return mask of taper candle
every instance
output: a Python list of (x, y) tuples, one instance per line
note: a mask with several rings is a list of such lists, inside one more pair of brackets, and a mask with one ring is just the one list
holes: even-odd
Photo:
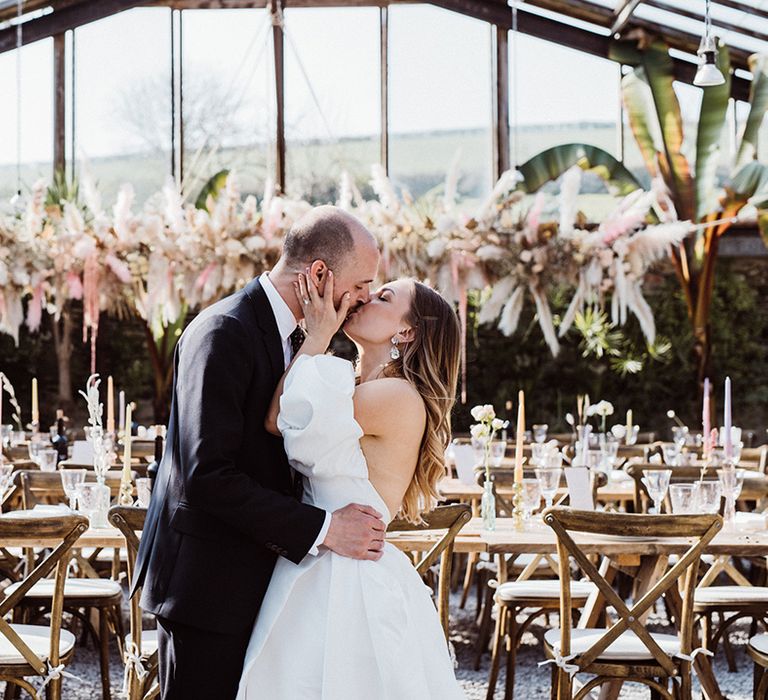
[(38, 382), (36, 376), (32, 380), (32, 404), (31, 417), (32, 423), (39, 423), (39, 414), (38, 391)]
[(727, 460), (731, 459), (733, 454), (732, 441), (732, 417), (731, 394), (731, 382), (730, 377), (726, 377), (725, 382), (724, 411), (724, 430), (725, 434), (723, 439), (724, 453)]
[(118, 425), (122, 428), (125, 424), (125, 392), (121, 390), (118, 397), (119, 399), (119, 420)]
[(633, 413), (632, 409), (628, 409), (626, 415), (626, 441), (628, 445), (632, 437), (633, 427)]
[(705, 457), (709, 456), (711, 450), (710, 437), (711, 430), (710, 399), (711, 387), (709, 378), (704, 378), (703, 397), (702, 416), (703, 438), (703, 449)]
[(519, 401), (516, 431), (515, 468), (514, 477), (515, 483), (522, 483), (523, 475), (523, 450), (525, 423), (524, 392), (520, 389), (518, 397)]
[(107, 384), (107, 425), (106, 429), (108, 433), (115, 433), (115, 422), (114, 399), (114, 390), (113, 377), (109, 374)]
[(130, 481), (131, 475), (131, 439), (132, 409), (130, 403), (126, 410), (126, 417), (123, 440), (124, 444), (123, 467), (123, 472), (122, 479)]

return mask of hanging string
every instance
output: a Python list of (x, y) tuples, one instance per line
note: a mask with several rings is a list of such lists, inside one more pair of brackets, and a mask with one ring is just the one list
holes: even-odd
[(21, 145), (22, 131), (22, 119), (21, 100), (22, 82), (21, 61), (22, 35), (22, 22), (23, 0), (17, 0), (16, 50), (16, 157), (16, 179), (17, 183), (16, 202), (21, 196), (21, 167), (22, 149)]
[(512, 111), (514, 140), (513, 147), (513, 164), (516, 169), (519, 164), (519, 132), (518, 109), (518, 9), (516, 0), (512, 6), (512, 56), (513, 60), (512, 75), (513, 82), (512, 89)]

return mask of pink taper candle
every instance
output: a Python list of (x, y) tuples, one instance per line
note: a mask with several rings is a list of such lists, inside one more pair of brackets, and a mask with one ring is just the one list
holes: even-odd
[(702, 415), (703, 433), (703, 448), (705, 457), (709, 455), (711, 447), (710, 442), (711, 423), (710, 408), (710, 398), (711, 388), (709, 379), (705, 378), (704, 382)]
[(115, 433), (115, 422), (114, 399), (114, 389), (113, 378), (110, 374), (108, 377), (107, 392), (107, 425), (106, 429), (108, 433)]
[(523, 475), (523, 450), (525, 422), (524, 393), (521, 389), (519, 392), (519, 402), (516, 431), (515, 456), (515, 466), (514, 479), (516, 483), (522, 483)]
[(732, 442), (732, 417), (731, 394), (731, 382), (730, 377), (726, 377), (725, 382), (724, 411), (724, 430), (725, 434), (723, 440), (725, 456), (726, 459), (731, 459), (733, 453)]

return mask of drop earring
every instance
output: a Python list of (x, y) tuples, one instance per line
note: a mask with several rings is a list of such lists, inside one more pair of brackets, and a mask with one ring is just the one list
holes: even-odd
[(390, 356), (393, 361), (399, 359), (401, 354), (397, 346), (399, 341), (397, 339), (395, 335), (391, 339), (392, 346), (390, 350)]

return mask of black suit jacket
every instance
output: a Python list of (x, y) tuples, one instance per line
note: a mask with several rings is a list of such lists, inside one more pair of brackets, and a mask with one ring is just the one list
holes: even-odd
[(295, 499), (292, 476), (281, 438), (267, 433), (263, 423), (274, 391), (284, 370), (283, 350), (272, 308), (257, 278), (242, 290), (206, 309), (185, 330), (176, 348), (172, 407), (165, 452), (157, 474), (138, 555), (131, 593), (143, 585), (141, 604), (145, 610), (175, 621), (222, 633), (239, 633), (254, 623), (278, 554), (298, 563), (309, 551), (322, 527), (326, 513)]

